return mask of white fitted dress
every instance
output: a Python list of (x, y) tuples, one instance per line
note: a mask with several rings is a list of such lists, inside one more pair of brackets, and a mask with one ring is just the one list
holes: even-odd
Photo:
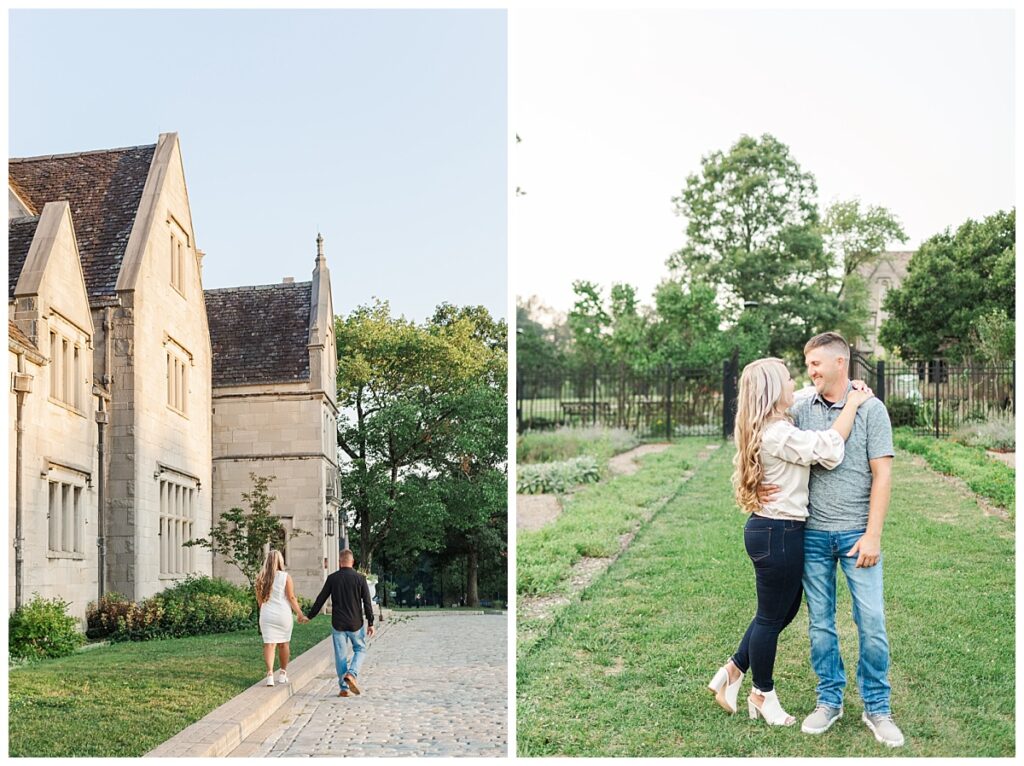
[(261, 605), (259, 622), (263, 643), (290, 643), (293, 625), (292, 611), (285, 594), (285, 588), (288, 576), (286, 571), (277, 571), (268, 601)]

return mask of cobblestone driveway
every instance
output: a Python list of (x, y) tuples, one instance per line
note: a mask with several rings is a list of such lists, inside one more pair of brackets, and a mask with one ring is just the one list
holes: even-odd
[(428, 615), (399, 616), (371, 641), (360, 675), (361, 695), (339, 698), (333, 666), (307, 685), (234, 751), (231, 756), (367, 756), (411, 755), (434, 756), (505, 756), (507, 752), (507, 617), (495, 615)]

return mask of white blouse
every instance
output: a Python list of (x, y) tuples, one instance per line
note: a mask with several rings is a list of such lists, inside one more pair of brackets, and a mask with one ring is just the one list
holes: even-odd
[(845, 452), (845, 441), (837, 431), (830, 429), (822, 431), (801, 430), (787, 420), (771, 422), (762, 435), (761, 458), (765, 474), (764, 483), (778, 485), (780, 489), (775, 500), (761, 508), (756, 514), (769, 518), (804, 520), (808, 517), (808, 484), (811, 464), (817, 464), (830, 470), (836, 467), (842, 462)]

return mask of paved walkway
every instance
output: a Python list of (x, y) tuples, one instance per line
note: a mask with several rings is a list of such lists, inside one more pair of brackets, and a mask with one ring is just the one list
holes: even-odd
[(496, 615), (451, 615), (395, 616), (381, 635), (372, 639), (360, 675), (361, 695), (340, 699), (333, 665), (305, 687), (229, 755), (250, 757), (305, 756), (366, 757), (399, 755), (503, 757), (507, 755), (507, 617)]

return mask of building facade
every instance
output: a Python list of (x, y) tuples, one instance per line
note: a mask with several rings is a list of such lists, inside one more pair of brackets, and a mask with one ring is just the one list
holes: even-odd
[[(338, 534), (337, 521), (336, 377), (337, 371), (330, 278), (323, 251), (323, 241), (318, 236), (316, 261), (311, 281), (299, 283), (287, 280), (280, 284), (209, 290), (205, 292), (213, 345), (213, 432), (214, 514), (243, 505), (241, 495), (252, 487), (251, 474), (275, 477), (269, 489), (276, 498), (272, 508), (290, 535), (282, 550), (298, 593), (314, 599), (328, 572), (337, 568)], [(237, 570), (219, 561), (214, 564), (215, 575), (240, 581)]]
[[(287, 334), (274, 339), (299, 346), (279, 353), (289, 361), (303, 359), (287, 380), (248, 386), (223, 386), (231, 373), (218, 377), (219, 413), (214, 404), (214, 354), (202, 277), (202, 253), (196, 246), (180, 144), (176, 133), (167, 133), (153, 145), (9, 160), (9, 222), (10, 512), (10, 608), (36, 594), (69, 600), (71, 613), (82, 619), (89, 601), (106, 592), (118, 592), (138, 601), (192, 574), (227, 574), (206, 548), (183, 545), (191, 539), (208, 535), (218, 509), (238, 504), (243, 487), (231, 460), (252, 430), (245, 402), (259, 409), (268, 396), (293, 402), (300, 387), (321, 397), (275, 418), (282, 430), (267, 441), (260, 428), (249, 446), (260, 445), (270, 462), (255, 467), (279, 470), (290, 492), (324, 495), (324, 466), (334, 464), (322, 433), (333, 405), (333, 334), (326, 262), (321, 253), (307, 293), (302, 339)], [(293, 522), (312, 534), (290, 541), (291, 564), (323, 580), (327, 515), (303, 510)], [(292, 474), (273, 460), (277, 454), (318, 454), (319, 477), (314, 481), (312, 464)], [(215, 443), (224, 464), (222, 487), (214, 470)], [(264, 347), (255, 356), (249, 344), (244, 358), (276, 357)]]

